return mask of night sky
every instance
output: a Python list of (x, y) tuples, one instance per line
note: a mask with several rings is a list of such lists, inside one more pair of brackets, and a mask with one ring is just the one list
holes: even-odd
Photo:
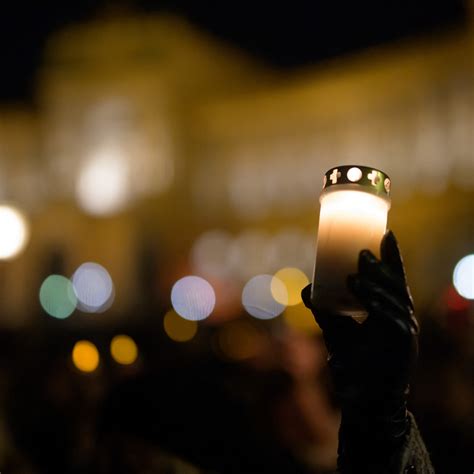
[(56, 1), (51, 0), (31, 1), (11, 1), (2, 5), (0, 36), (0, 43), (2, 64), (0, 78), (0, 102), (34, 104), (34, 87), (36, 70), (41, 62), (42, 49), (49, 34), (71, 23), (83, 21), (106, 14), (108, 10), (152, 12), (168, 11), (176, 13), (221, 39), (238, 46), (272, 66), (289, 69), (319, 62), (329, 58), (351, 53), (378, 44), (385, 43), (411, 36), (436, 34), (440, 31), (467, 23), (467, 0), (409, 0), (369, 2), (360, 0), (343, 2), (339, 1), (297, 0), (280, 2), (235, 0), (208, 2), (197, 0), (132, 1), (102, 0)]

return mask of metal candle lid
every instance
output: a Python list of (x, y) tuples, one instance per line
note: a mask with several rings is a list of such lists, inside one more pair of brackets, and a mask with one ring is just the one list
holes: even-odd
[(357, 189), (375, 194), (382, 197), (389, 198), (390, 194), (391, 181), (387, 174), (379, 170), (370, 167), (354, 165), (344, 165), (332, 168), (325, 173), (323, 181), (323, 193), (329, 191), (336, 190), (338, 185), (344, 185), (345, 190), (349, 187), (353, 189)]

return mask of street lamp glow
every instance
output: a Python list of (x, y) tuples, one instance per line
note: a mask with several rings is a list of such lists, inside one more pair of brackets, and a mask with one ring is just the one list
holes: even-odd
[(120, 153), (114, 150), (103, 150), (93, 155), (90, 160), (85, 163), (80, 172), (76, 185), (76, 198), (81, 208), (88, 214), (99, 216), (105, 216), (112, 215), (122, 210), (127, 203), (130, 197), (129, 168), (124, 156)]

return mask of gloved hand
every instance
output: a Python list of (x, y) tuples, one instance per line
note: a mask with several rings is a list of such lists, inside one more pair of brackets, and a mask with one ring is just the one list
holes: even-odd
[(397, 242), (393, 233), (388, 230), (381, 243), (381, 261), (368, 250), (362, 250), (359, 256), (358, 273), (348, 276), (348, 286), (369, 313), (367, 319), (361, 324), (349, 317), (314, 310), (310, 300), (311, 284), (302, 290), (303, 302), (313, 313), (322, 330), (328, 351), (328, 363), (337, 396), (341, 405), (341, 423), (339, 447), (339, 469), (350, 463), (355, 470), (344, 470), (344, 472), (357, 472), (356, 458), (368, 455), (366, 448), (370, 447), (370, 452), (386, 458), (401, 446), (409, 429), (409, 420), (406, 409), (406, 401), (411, 373), (417, 357), (418, 347), (418, 324), (414, 316), (412, 299), (407, 285), (404, 267)]

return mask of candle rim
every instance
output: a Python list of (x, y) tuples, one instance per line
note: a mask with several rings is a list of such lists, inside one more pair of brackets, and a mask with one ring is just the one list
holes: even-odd
[[(330, 189), (340, 189), (343, 185), (345, 189), (355, 189), (368, 192), (379, 196), (390, 201), (391, 180), (388, 175), (379, 169), (363, 165), (342, 165), (331, 167), (324, 175), (322, 195)], [(351, 180), (350, 170), (356, 170), (361, 172), (358, 178), (353, 176)]]

